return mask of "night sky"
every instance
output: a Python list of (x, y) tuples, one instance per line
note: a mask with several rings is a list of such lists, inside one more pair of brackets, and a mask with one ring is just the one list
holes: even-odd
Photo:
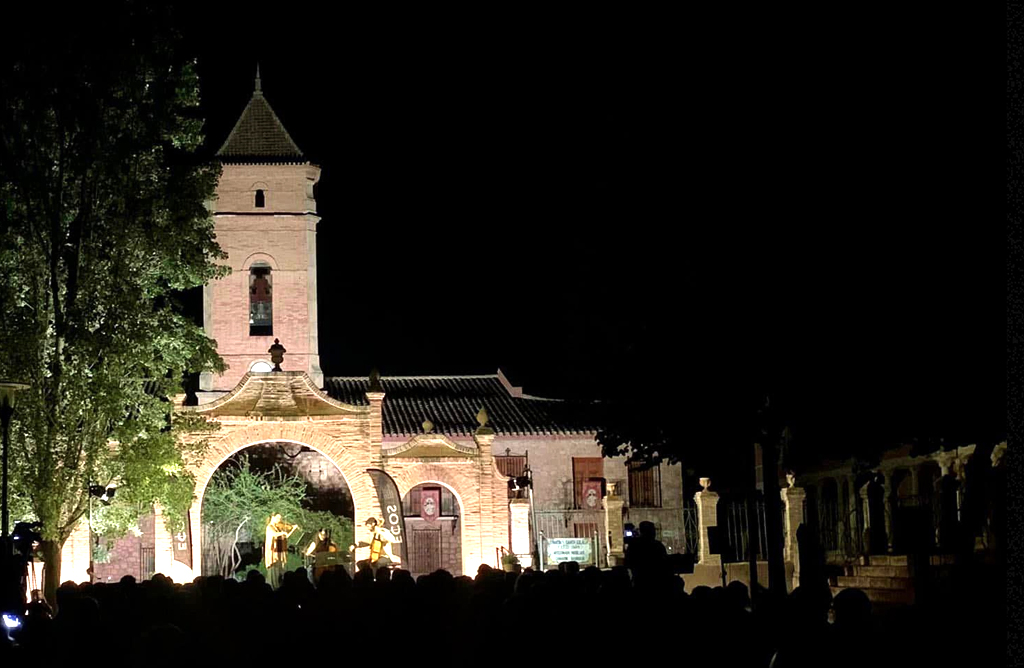
[(265, 95), (301, 149), (323, 169), (318, 192), (320, 354), (327, 375), (365, 375), (376, 365), (384, 375), (493, 373), (499, 366), (530, 393), (555, 396), (606, 396), (626, 388), (677, 402), (680, 419), (725, 418), (738, 395), (768, 389), (783, 393), (809, 433), (924, 435), (973, 440), (1004, 436), (1006, 420), (1004, 230), (989, 203), (1003, 196), (982, 179), (976, 77), (969, 47), (948, 36), (955, 16), (737, 14), (738, 8), (669, 17), (584, 14), (523, 16), (361, 16), (293, 8), (296, 16), (280, 17), (282, 5), (242, 5), (211, 10), (207, 2), (188, 37), (199, 58), (210, 149), (219, 147), (251, 95), (256, 60), (260, 61)]

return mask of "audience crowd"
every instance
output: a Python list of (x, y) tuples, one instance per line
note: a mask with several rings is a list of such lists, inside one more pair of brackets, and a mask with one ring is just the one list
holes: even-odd
[(686, 594), (683, 578), (659, 566), (665, 562), (648, 551), (646, 557), (607, 571), (566, 562), (556, 570), (509, 573), (482, 565), (473, 578), (440, 571), (414, 579), (406, 570), (359, 571), (353, 578), (343, 569), (325, 572), (315, 586), (302, 568), (286, 574), (280, 588), (274, 591), (255, 570), (242, 581), (206, 576), (182, 586), (159, 574), (142, 583), (127, 575), (119, 583), (64, 584), (58, 589), (56, 614), (44, 602), (31, 603), (21, 625), (0, 649), (1, 665), (39, 664), (140, 666), (263, 665), (363, 665), (374, 668), (414, 661), (416, 665), (555, 666), (669, 664), (673, 665), (774, 667), (811, 666), (952, 665), (960, 647), (973, 647), (966, 656), (980, 659), (967, 665), (987, 665), (978, 650), (997, 629), (990, 625), (993, 618), (968, 598), (951, 598), (945, 608), (934, 604), (885, 610), (874, 608), (863, 591), (847, 588), (833, 597), (828, 586), (802, 586), (779, 598), (759, 588), (752, 603), (747, 586), (736, 581), (725, 587), (697, 587)]

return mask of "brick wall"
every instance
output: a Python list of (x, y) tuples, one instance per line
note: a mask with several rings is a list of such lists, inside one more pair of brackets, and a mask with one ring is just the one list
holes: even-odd
[[(308, 165), (225, 165), (214, 204), (217, 241), (228, 256), (226, 263), (233, 273), (204, 287), (204, 321), (207, 334), (217, 341), (219, 352), (230, 369), (216, 377), (204, 375), (202, 389), (231, 390), (255, 360), (269, 361), (268, 349), (277, 337), (287, 350), (282, 368), (286, 370), (307, 371), (319, 388), (323, 381), (318, 358), (316, 288), (316, 210), (311, 188), (319, 177), (319, 168)], [(249, 336), (249, 269), (255, 261), (268, 263), (272, 270), (273, 336)], [(256, 187), (265, 189), (266, 207), (257, 209), (253, 204)]]
[[(565, 436), (497, 436), (493, 447), (495, 453), (504, 454), (507, 447), (512, 455), (529, 453), (529, 464), (534, 476), (534, 500), (538, 511), (555, 511), (573, 507), (573, 457), (601, 457), (600, 447), (591, 435)], [(660, 475), (662, 508), (629, 508), (628, 475), (624, 457), (603, 459), (604, 478), (620, 482), (619, 493), (626, 502), (623, 513), (625, 522), (653, 521), (658, 529), (658, 538), (675, 552), (682, 552), (685, 544), (682, 508), (684, 493), (680, 465), (660, 464)]]
[(111, 559), (106, 563), (94, 565), (94, 576), (96, 582), (117, 582), (125, 575), (131, 575), (141, 582), (145, 575), (142, 571), (142, 552), (144, 548), (154, 549), (155, 545), (155, 515), (151, 512), (138, 519), (141, 535), (137, 536), (131, 532), (113, 542), (110, 552)]

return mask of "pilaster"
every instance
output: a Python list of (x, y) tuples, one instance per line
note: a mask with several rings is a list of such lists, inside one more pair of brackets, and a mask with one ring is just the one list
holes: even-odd
[(511, 517), (511, 524), (510, 551), (519, 558), (520, 563), (524, 568), (532, 566), (532, 551), (530, 537), (530, 505), (528, 499), (510, 499), (509, 504), (509, 510)]
[(799, 545), (797, 538), (797, 530), (805, 522), (804, 504), (806, 497), (806, 490), (795, 486), (795, 480), (794, 476), (788, 476), (789, 487), (780, 490), (780, 496), (784, 505), (784, 560), (791, 565), (793, 574), (792, 587), (799, 586), (800, 568)]
[(618, 483), (609, 483), (608, 494), (604, 500), (606, 524), (608, 534), (607, 557), (609, 566), (624, 565), (625, 554), (623, 516), (624, 499), (619, 494)]
[(698, 527), (700, 534), (700, 549), (698, 563), (702, 565), (721, 565), (721, 554), (711, 554), (708, 536), (708, 528), (717, 526), (717, 505), (720, 495), (710, 490), (711, 478), (701, 478), (700, 480), (703, 490), (693, 495), (697, 507)]

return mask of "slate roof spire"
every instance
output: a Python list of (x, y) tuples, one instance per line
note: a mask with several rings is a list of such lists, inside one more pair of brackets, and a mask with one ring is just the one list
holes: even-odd
[(278, 162), (306, 162), (304, 155), (295, 143), (263, 95), (259, 65), (258, 63), (252, 96), (225, 142), (217, 152), (216, 156), (225, 162), (273, 163)]

